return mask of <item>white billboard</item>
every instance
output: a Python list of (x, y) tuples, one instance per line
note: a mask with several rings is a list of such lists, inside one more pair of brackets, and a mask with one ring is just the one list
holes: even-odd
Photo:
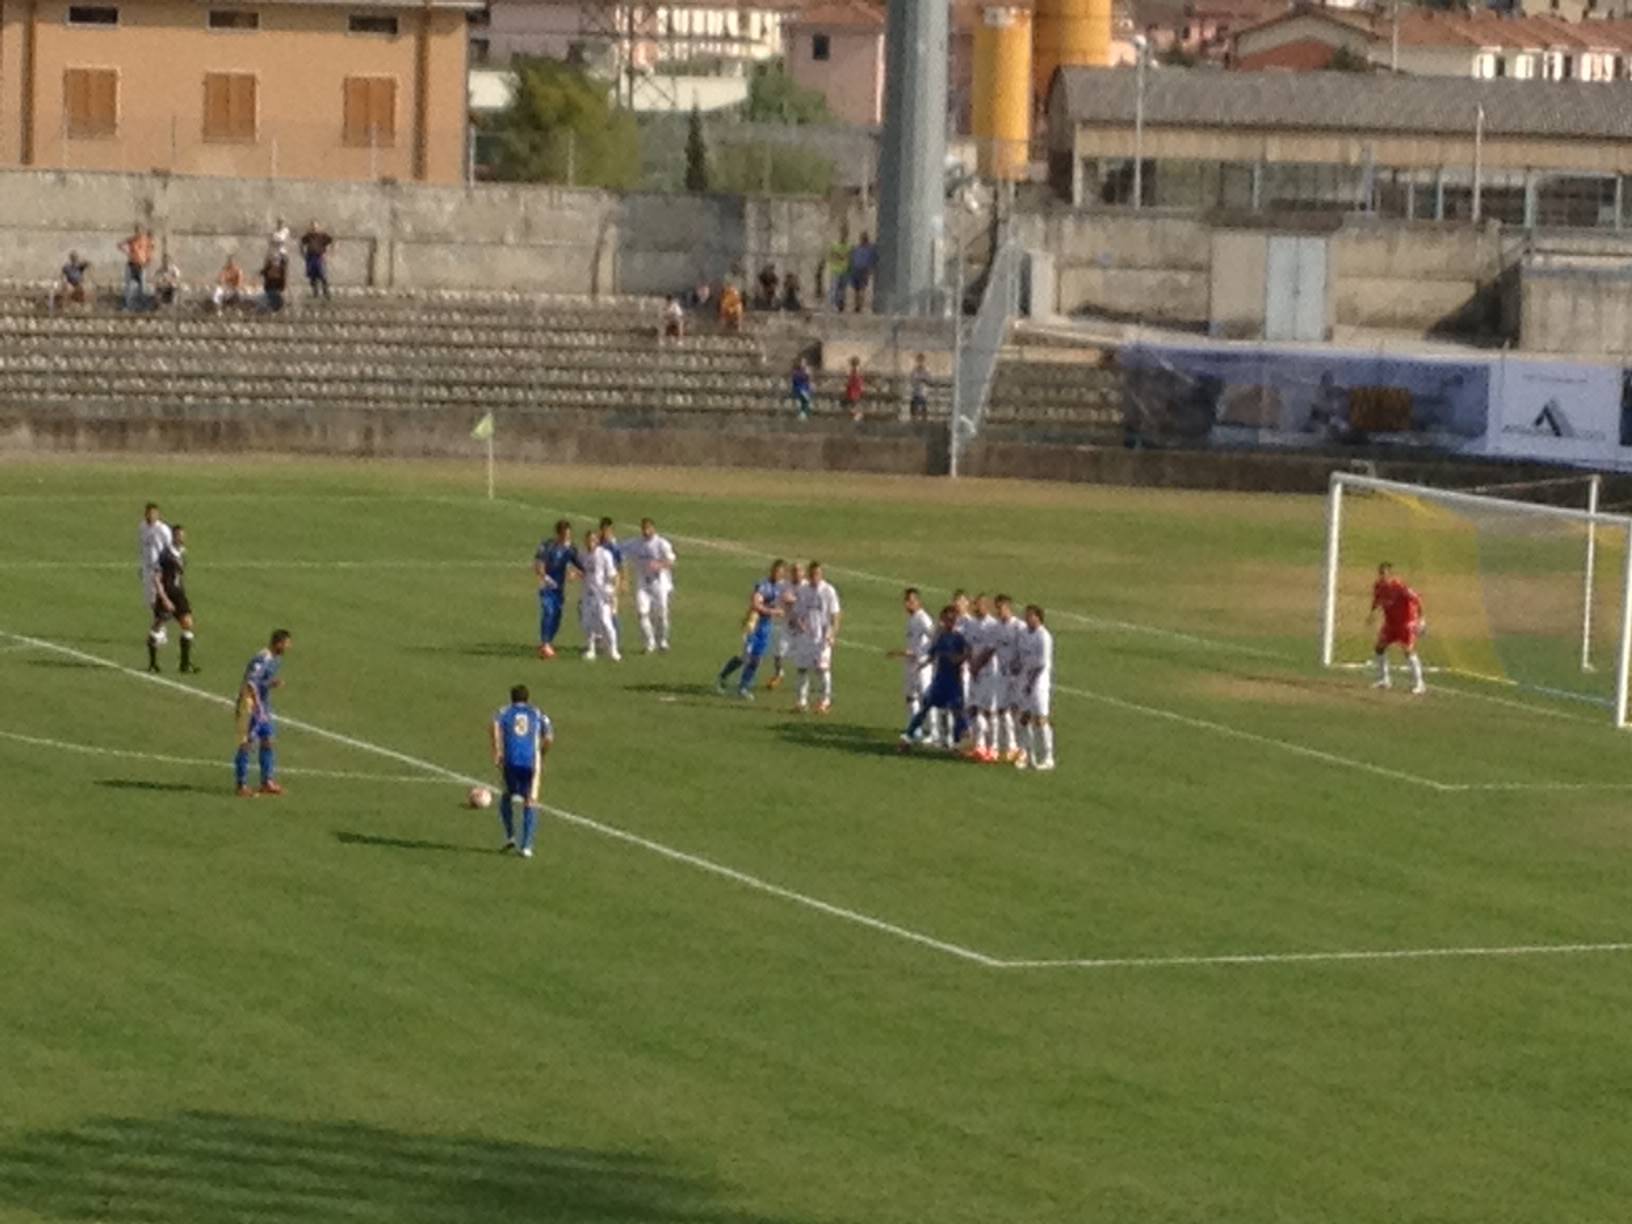
[(1632, 467), (1632, 445), (1623, 445), (1621, 434), (1622, 398), (1622, 371), (1613, 365), (1524, 359), (1499, 359), (1492, 366), (1490, 385), (1490, 413), (1484, 449), (1494, 455), (1603, 467)]

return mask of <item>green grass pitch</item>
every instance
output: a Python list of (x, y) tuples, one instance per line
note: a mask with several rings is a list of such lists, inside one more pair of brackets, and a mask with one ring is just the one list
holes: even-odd
[[(1313, 667), (1323, 506), (1320, 500), (720, 472), (506, 469), (490, 504), (475, 466), (139, 462), (0, 464), (0, 1222), (490, 1224), (501, 1221), (871, 1224), (1625, 1221), (1632, 1201), (1632, 951), (1627, 869), (1632, 840), (1632, 741), (1596, 709), (1447, 681), (1420, 701)], [(1059, 772), (1046, 776), (897, 753), (901, 581), (940, 597), (960, 585), (1043, 602), (1056, 635)], [(611, 664), (536, 660), (531, 550), (558, 513), (656, 519), (680, 549), (674, 653)], [(748, 706), (714, 696), (712, 675), (734, 646), (748, 589), (772, 555), (826, 560), (846, 608), (832, 716), (796, 718), (783, 690)], [(544, 800), (572, 818), (546, 818), (532, 864), (499, 856), (497, 819), (462, 809), (463, 776), (487, 777), (486, 721), (519, 679), (558, 724)], [(123, 670), (144, 665), (134, 537), (145, 499), (188, 526), (201, 674), (182, 691)], [(274, 624), (295, 632), (279, 703), (283, 733), (284, 799), (230, 796), (231, 713), (219, 703)], [(1345, 959), (1331, 954), (1562, 946), (1588, 951)]]

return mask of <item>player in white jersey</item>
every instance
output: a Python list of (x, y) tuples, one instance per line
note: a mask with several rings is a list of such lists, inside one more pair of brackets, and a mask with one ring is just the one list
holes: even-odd
[(810, 672), (817, 672), (820, 690), (816, 711), (821, 715), (830, 711), (832, 699), (832, 653), (842, 618), (842, 608), (836, 589), (826, 581), (821, 563), (813, 560), (807, 568), (807, 581), (797, 591), (793, 607), (795, 634), (793, 656), (798, 671), (797, 712), (804, 712), (808, 706)]
[(143, 518), (138, 530), (139, 574), (142, 590), (144, 611), (152, 611), (154, 585), (160, 568), (160, 561), (165, 552), (173, 546), (172, 528), (161, 518), (159, 504), (150, 502), (145, 505)]
[(1055, 766), (1053, 729), (1050, 720), (1053, 645), (1051, 633), (1046, 627), (1044, 610), (1033, 603), (1025, 608), (1026, 631), (1020, 636), (1019, 650), (1021, 663), (1023, 732), (1028, 744), (1027, 752), (1015, 763), (1020, 768), (1030, 767), (1042, 771), (1053, 770)]
[(783, 681), (786, 660), (792, 649), (793, 640), (792, 621), (794, 607), (799, 590), (804, 583), (804, 567), (797, 562), (789, 566), (788, 577), (777, 584), (776, 604), (783, 614), (772, 622), (770, 652), (772, 659), (773, 671), (767, 685), (768, 689), (777, 689)]
[(670, 647), (670, 610), (676, 554), (669, 541), (657, 533), (653, 519), (642, 518), (640, 538), (624, 547), (625, 559), (632, 573), (635, 586), (635, 605), (646, 654), (656, 651), (667, 652)]
[[(929, 657), (929, 647), (936, 634), (935, 623), (923, 606), (920, 591), (915, 587), (907, 587), (903, 599), (907, 619), (903, 647), (889, 652), (887, 657), (901, 659), (903, 670), (903, 696), (907, 709), (909, 725), (917, 715), (933, 675), (933, 670)], [(939, 712), (932, 710), (919, 734), (932, 740), (936, 738), (935, 720)]]
[(1017, 730), (1017, 719), (1021, 709), (1023, 692), (1020, 656), (1020, 635), (1028, 631), (1024, 623), (1014, 616), (1012, 599), (1005, 593), (996, 597), (995, 664), (998, 670), (999, 701), (994, 749), (999, 759), (1013, 764), (1021, 755)]
[(994, 744), (996, 718), (1000, 703), (1000, 677), (996, 659), (998, 621), (989, 612), (985, 594), (977, 594), (963, 630), (970, 654), (967, 709), (966, 714), (970, 722), (972, 740), (968, 753), (969, 759), (989, 763), (997, 760)]
[(616, 627), (614, 622), (618, 584), (618, 569), (612, 549), (602, 546), (598, 532), (590, 532), (582, 557), (584, 572), (583, 591), (580, 603), (580, 615), (586, 642), (584, 659), (593, 662), (598, 656), (598, 648), (604, 648), (612, 662), (621, 662)]

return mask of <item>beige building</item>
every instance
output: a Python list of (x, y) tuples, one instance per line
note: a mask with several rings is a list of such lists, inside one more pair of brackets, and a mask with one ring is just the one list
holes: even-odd
[(352, 4), (307, 0), (252, 0), (238, 5), (195, 0), (106, 0), (96, 3), (32, 0), (0, 4), (0, 165), (86, 170), (164, 170), (184, 174), (451, 182), (462, 180), (466, 159), (466, 10), (480, 6), (473, 0), (362, 0)]
[(883, 9), (875, 0), (823, 0), (789, 18), (786, 28), (785, 66), (795, 84), (823, 93), (830, 111), (843, 122), (876, 127), (882, 122), (885, 70)]
[(1625, 187), (1632, 176), (1632, 82), (1527, 81), (1344, 72), (1235, 72), (1167, 70), (1147, 72), (1142, 100), (1137, 77), (1131, 70), (1066, 68), (1057, 73), (1049, 101), (1050, 181), (1074, 206), (1133, 205), (1134, 160), (1140, 162), (1138, 205), (1196, 212), (1363, 215), (1444, 221), (1497, 221), (1511, 225), (1621, 228), (1632, 223)]

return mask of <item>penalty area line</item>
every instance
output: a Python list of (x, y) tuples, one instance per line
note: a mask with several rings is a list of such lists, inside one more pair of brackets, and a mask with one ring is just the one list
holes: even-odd
[(1362, 950), (1317, 952), (1138, 957), (1134, 956), (1075, 959), (1001, 960), (996, 967), (1003, 969), (1074, 969), (1093, 970), (1114, 969), (1267, 966), (1290, 964), (1447, 959), (1502, 958), (1619, 953), (1632, 952), (1632, 942), (1587, 943)]
[[(769, 896), (991, 969), (1000, 966), (1000, 959), (791, 889), (703, 857), (549, 804), (541, 804), (539, 808), (563, 822), (708, 873)], [(155, 674), (144, 672), (63, 644), (0, 629), (0, 636), (223, 706), (233, 706), (229, 698)], [(441, 779), (475, 787), (491, 783), (408, 754), (280, 714), (277, 719), (284, 725), (407, 765)]]

